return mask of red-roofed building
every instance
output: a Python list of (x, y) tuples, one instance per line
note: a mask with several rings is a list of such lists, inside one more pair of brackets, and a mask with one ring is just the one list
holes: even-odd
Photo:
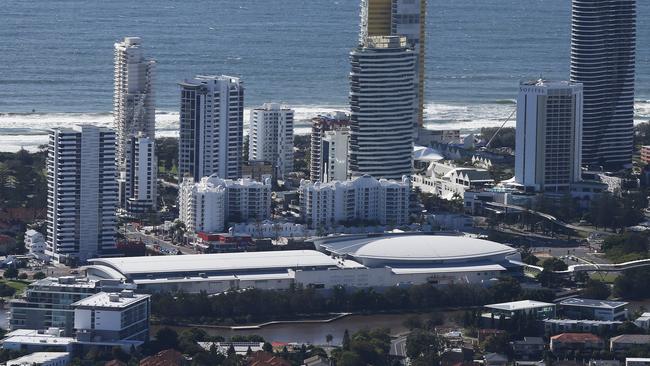
[(155, 355), (147, 357), (141, 360), (139, 366), (182, 366), (189, 365), (189, 363), (185, 357), (179, 352), (175, 350), (171, 349), (167, 349), (160, 352)]
[(590, 353), (594, 351), (600, 351), (605, 349), (605, 343), (603, 339), (591, 333), (563, 333), (550, 337), (550, 347), (551, 351), (557, 354), (562, 354), (568, 351), (573, 351), (583, 353)]
[(247, 360), (246, 365), (251, 366), (291, 366), (290, 362), (280, 357), (268, 352), (262, 351), (257, 351), (252, 354)]

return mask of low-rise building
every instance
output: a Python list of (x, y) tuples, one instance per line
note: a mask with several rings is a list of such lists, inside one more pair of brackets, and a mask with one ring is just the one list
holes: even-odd
[(45, 330), (20, 329), (9, 332), (5, 336), (0, 342), (3, 349), (9, 350), (33, 352), (73, 352), (74, 337), (64, 337), (61, 329), (55, 328), (50, 328)]
[(328, 183), (313, 182), (302, 180), (300, 188), (300, 196), (301, 216), (310, 228), (329, 228), (340, 223), (367, 223), (372, 222), (384, 225), (400, 226), (408, 223), (409, 211), (410, 181), (405, 175), (401, 181), (378, 179), (366, 175), (352, 180), (344, 181), (335, 181)]
[(650, 358), (626, 358), (625, 361), (625, 366), (650, 366)]
[(619, 354), (630, 351), (632, 349), (638, 347), (646, 346), (650, 345), (650, 335), (644, 334), (625, 334), (617, 336), (610, 338), (610, 351), (613, 353), (617, 353)]
[(542, 358), (543, 352), (546, 346), (546, 342), (540, 337), (524, 337), (523, 340), (519, 340), (511, 342), (511, 346), (513, 350), (514, 355), (519, 359), (524, 360), (538, 360)]
[(463, 198), (467, 190), (478, 190), (495, 185), (494, 181), (487, 170), (479, 168), (469, 167), (458, 167), (448, 163), (438, 162), (431, 162), (427, 170), (424, 174), (414, 174), (412, 177), (413, 186), (419, 188), (424, 192), (430, 193), (445, 199), (451, 199), (456, 196)]
[(250, 235), (239, 234), (235, 235), (227, 233), (212, 233), (198, 232), (194, 245), (197, 250), (203, 253), (219, 253), (236, 252), (249, 250), (254, 247), (254, 243)]
[(598, 300), (578, 298), (570, 298), (560, 301), (559, 306), (558, 313), (562, 316), (572, 319), (579, 319), (602, 320), (608, 321), (627, 320), (627, 302), (614, 301)]
[(136, 294), (128, 290), (117, 293), (102, 292), (76, 302), (72, 305), (74, 309), (74, 319), (75, 337), (78, 342), (87, 343), (112, 344), (129, 350), (131, 346), (139, 346), (149, 339), (150, 296), (145, 294)]
[(32, 229), (26, 231), (24, 239), (25, 247), (29, 254), (33, 256), (38, 259), (45, 259), (46, 257), (44, 253), (46, 248), (45, 238), (43, 234)]
[(544, 325), (545, 334), (556, 334), (566, 332), (595, 333), (599, 333), (616, 330), (623, 322), (619, 321), (584, 320), (567, 319), (547, 319), (543, 321)]
[(68, 364), (70, 360), (69, 353), (67, 352), (36, 352), (14, 359), (10, 360), (6, 362), (6, 366), (64, 366)]
[(73, 331), (74, 317), (73, 303), (102, 291), (120, 291), (124, 289), (134, 289), (135, 285), (123, 283), (120, 279), (111, 279), (93, 280), (86, 278), (77, 278), (70, 276), (55, 278), (47, 278), (33, 282), (27, 288), (23, 297), (9, 301), (9, 326), (11, 330), (24, 329), (47, 329), (52, 327), (61, 329), (64, 335), (72, 335)]
[(550, 350), (557, 355), (565, 354), (568, 351), (578, 352), (582, 354), (590, 354), (594, 351), (600, 351), (605, 349), (605, 343), (603, 339), (591, 333), (563, 333), (550, 337)]
[(264, 342), (196, 342), (200, 347), (209, 352), (213, 349), (217, 352), (223, 355), (227, 355), (229, 349), (232, 346), (236, 354), (244, 356), (248, 353), (249, 350), (253, 352), (262, 351), (263, 349)]
[(534, 316), (535, 319), (541, 320), (554, 318), (556, 309), (555, 304), (530, 300), (521, 300), (512, 302), (484, 305), (485, 310), (484, 317), (492, 317), (492, 315), (497, 319), (503, 316), (505, 319), (509, 319), (513, 317), (517, 314), (520, 316), (524, 314)]
[(508, 362), (508, 357), (505, 355), (497, 353), (486, 353), (483, 358), (483, 362), (485, 366), (507, 366)]
[(644, 329), (645, 331), (650, 330), (650, 312), (644, 312), (638, 318), (634, 320), (634, 324), (640, 328)]

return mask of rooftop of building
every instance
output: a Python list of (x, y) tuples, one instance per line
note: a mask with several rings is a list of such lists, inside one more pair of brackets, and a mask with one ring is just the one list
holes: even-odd
[(312, 250), (291, 250), (287, 251), (272, 251), (229, 253), (205, 254), (174, 256), (154, 256), (89, 259), (91, 263), (112, 268), (128, 278), (139, 274), (177, 274), (185, 276), (191, 276), (198, 273), (205, 273), (210, 276), (209, 272), (250, 272), (254, 270), (284, 270), (292, 268), (338, 267), (338, 261), (320, 252)]
[(520, 86), (534, 86), (538, 87), (559, 88), (563, 88), (577, 86), (581, 86), (582, 84), (570, 82), (571, 81), (562, 81), (548, 80), (541, 78), (537, 79), (526, 80), (520, 81)]
[(48, 361), (70, 356), (68, 352), (36, 352), (11, 360), (7, 361), (6, 366), (30, 365), (40, 365), (45, 363)]
[(650, 335), (646, 334), (625, 334), (617, 336), (611, 338), (609, 342), (616, 343), (639, 344), (650, 344)]
[(622, 324), (622, 321), (608, 320), (599, 320), (579, 319), (581, 320), (575, 319), (545, 319), (543, 323), (555, 324), (559, 324), (566, 325), (573, 324), (577, 325), (577, 324), (594, 326), (609, 325), (613, 325)]
[[(416, 235), (384, 235), (380, 236), (360, 235), (346, 235), (321, 239), (315, 241), (316, 246), (326, 251), (340, 255), (349, 255), (358, 260), (368, 259), (381, 260), (388, 262), (401, 262), (405, 261), (414, 263), (460, 261), (475, 262), (480, 261), (492, 256), (516, 254), (516, 250), (508, 246), (490, 241), (463, 236), (414, 234)], [(484, 265), (490, 263), (478, 263)]]
[(614, 301), (601, 300), (578, 298), (570, 298), (568, 299), (562, 300), (559, 304), (563, 306), (575, 306), (595, 308), (604, 309), (613, 309), (628, 305), (628, 302)]
[(603, 340), (599, 337), (591, 333), (563, 333), (549, 337), (553, 341), (557, 341), (570, 343), (581, 342), (598, 342)]
[(131, 291), (123, 291), (119, 293), (115, 293), (101, 292), (76, 302), (72, 304), (73, 307), (78, 308), (94, 308), (117, 309), (123, 309), (149, 298), (151, 296), (144, 294), (136, 294)]
[(501, 303), (485, 305), (486, 308), (507, 311), (514, 311), (530, 309), (538, 308), (543, 307), (555, 306), (555, 304), (531, 300), (520, 300), (522, 301), (517, 301)]
[(47, 330), (20, 329), (12, 331), (6, 334), (4, 339), (2, 339), (1, 343), (16, 343), (28, 345), (53, 346), (67, 346), (75, 341), (73, 337), (62, 337), (58, 329), (52, 328)]

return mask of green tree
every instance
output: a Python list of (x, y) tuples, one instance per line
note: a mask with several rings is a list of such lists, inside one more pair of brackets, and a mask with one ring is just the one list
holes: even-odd
[(14, 279), (18, 277), (18, 271), (15, 267), (11, 266), (4, 271), (3, 277), (9, 279)]
[(610, 295), (610, 290), (608, 286), (604, 282), (593, 279), (588, 279), (582, 292), (582, 296), (586, 298), (603, 300), (608, 298)]

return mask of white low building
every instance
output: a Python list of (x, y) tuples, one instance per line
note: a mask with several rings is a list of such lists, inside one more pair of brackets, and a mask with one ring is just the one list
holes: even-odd
[(24, 241), (26, 250), (33, 256), (39, 259), (45, 258), (44, 251), (45, 253), (46, 245), (45, 238), (43, 234), (32, 229), (25, 231)]
[(328, 228), (344, 222), (353, 223), (366, 223), (373, 222), (383, 225), (400, 226), (408, 223), (410, 184), (408, 177), (404, 176), (401, 181), (378, 179), (368, 176), (364, 176), (348, 181), (335, 181), (328, 183), (312, 182), (303, 180), (299, 189), (300, 199), (301, 216), (310, 228)]
[(408, 286), (428, 283), (435, 285), (491, 283), (511, 266), (509, 258), (519, 259), (516, 249), (498, 243), (462, 236), (407, 234), (378, 236), (365, 234), (328, 237), (315, 240), (315, 246), (321, 251), (309, 250), (299, 250), (227, 253), (195, 255), (106, 258), (92, 259), (93, 265), (87, 267), (87, 274), (94, 277), (119, 279), (136, 285), (139, 290), (147, 292), (167, 292), (182, 291), (188, 293), (206, 292), (210, 294), (231, 290), (251, 288), (274, 290), (298, 286), (330, 289), (341, 286), (353, 288), (380, 288), (401, 285)]
[(202, 178), (197, 184), (190, 177), (186, 178), (180, 186), (179, 203), (179, 217), (190, 232), (223, 232), (228, 222), (245, 222), (249, 220), (264, 220), (270, 218), (271, 204), (271, 179), (266, 177), (262, 183), (248, 179), (231, 180), (219, 178), (215, 175)]
[(70, 360), (69, 353), (67, 352), (35, 352), (6, 362), (6, 366), (64, 366), (68, 364)]
[(416, 174), (412, 176), (412, 182), (414, 187), (418, 188), (424, 192), (433, 194), (444, 199), (451, 199), (456, 196), (463, 198), (466, 191), (473, 189), (480, 189), (494, 185), (494, 181), (487, 170), (479, 168), (467, 167), (457, 167), (448, 163), (436, 162), (431, 162), (424, 174)]
[(75, 337), (78, 342), (85, 343), (104, 343), (118, 345), (127, 350), (132, 346), (138, 346), (149, 340), (150, 295), (135, 294), (131, 291), (126, 290), (118, 293), (101, 292), (76, 302), (72, 306), (74, 310), (74, 319)]

